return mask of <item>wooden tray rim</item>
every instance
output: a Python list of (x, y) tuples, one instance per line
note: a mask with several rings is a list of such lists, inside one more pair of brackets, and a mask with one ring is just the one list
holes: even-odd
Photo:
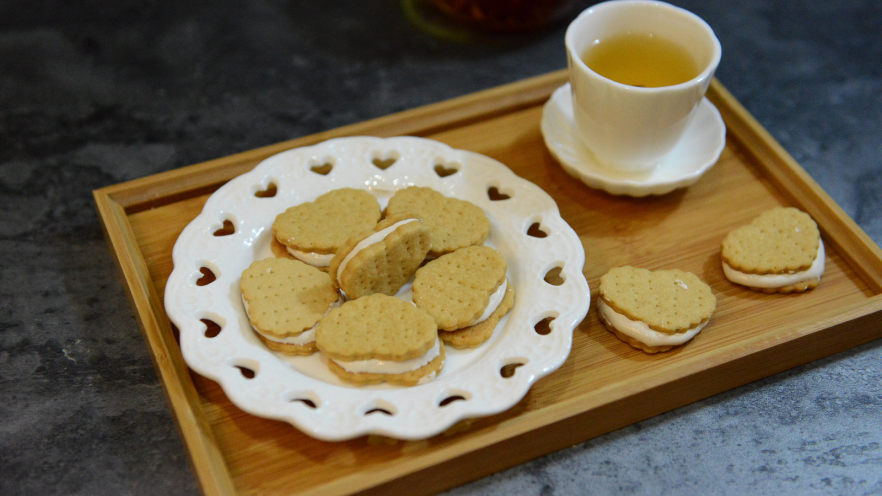
[[(172, 409), (202, 488), (208, 494), (236, 494), (236, 489), (211, 428), (201, 409), (200, 399), (182, 357), (137, 240), (127, 216), (150, 207), (209, 192), (235, 176), (248, 171), (263, 158), (291, 148), (349, 135), (371, 135), (384, 136), (429, 134), (541, 104), (566, 80), (566, 70), (561, 70), (441, 102), (141, 178), (96, 189), (93, 194), (108, 244), (120, 271)], [(734, 344), (681, 365), (679, 381), (794, 341), (811, 338), (824, 339), (819, 331), (866, 326), (873, 316), (882, 313), (882, 251), (720, 83), (713, 80), (708, 95), (726, 121), (729, 137), (735, 137), (774, 180), (803, 208), (815, 218), (824, 235), (856, 273), (875, 294), (865, 300), (845, 308), (833, 310), (809, 322), (797, 321), (779, 333), (774, 343), (762, 336)], [(577, 397), (536, 411), (526, 412), (474, 437), (470, 443), (454, 443), (374, 472), (368, 487), (354, 473), (321, 486), (324, 491), (343, 492), (376, 488), (417, 476), (434, 466), (445, 465), (449, 471), (451, 460), (468, 455), (477, 448), (512, 442), (541, 426), (543, 430), (557, 423), (571, 421), (585, 415)], [(594, 390), (593, 394), (604, 395), (604, 403), (626, 401), (636, 390), (647, 391), (647, 377), (638, 376), (609, 389)], [(563, 446), (525, 450), (513, 461), (519, 462)], [(879, 337), (873, 332), (865, 331), (848, 347)], [(781, 363), (781, 370), (825, 356)], [(742, 380), (710, 394), (746, 383)], [(641, 417), (646, 418), (671, 408), (664, 408)], [(670, 380), (650, 386), (661, 388)], [(750, 380), (770, 375), (762, 372)]]

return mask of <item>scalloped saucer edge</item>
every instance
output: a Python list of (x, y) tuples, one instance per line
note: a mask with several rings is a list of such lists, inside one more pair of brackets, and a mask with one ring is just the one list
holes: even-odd
[(680, 141), (655, 169), (644, 173), (634, 174), (612, 170), (600, 162), (589, 149), (578, 139), (573, 115), (570, 85), (566, 83), (554, 91), (544, 106), (541, 122), (541, 129), (546, 146), (568, 174), (579, 179), (590, 187), (603, 190), (611, 194), (639, 197), (650, 195), (661, 195), (694, 184), (716, 163), (725, 145), (726, 127), (717, 109), (707, 98), (703, 99)]

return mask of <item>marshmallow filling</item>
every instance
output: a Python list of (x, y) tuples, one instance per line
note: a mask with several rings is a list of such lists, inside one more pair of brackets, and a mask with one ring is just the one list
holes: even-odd
[(646, 323), (632, 320), (626, 316), (617, 312), (600, 299), (598, 306), (601, 316), (606, 322), (617, 330), (649, 346), (655, 347), (660, 346), (675, 346), (683, 344), (690, 340), (703, 329), (709, 320), (702, 323), (684, 332), (676, 333), (672, 334), (664, 333), (651, 329)]
[(302, 251), (286, 246), (287, 252), (299, 260), (316, 267), (327, 267), (334, 256), (334, 253), (325, 254), (312, 252)]
[(440, 340), (436, 339), (433, 347), (424, 354), (416, 358), (400, 361), (372, 359), (348, 361), (333, 359), (340, 367), (349, 372), (354, 373), (393, 374), (401, 374), (416, 370), (426, 365), (439, 356), (441, 348)]
[(507, 288), (508, 281), (506, 277), (490, 297), (488, 304), (485, 308), (483, 314), (469, 324), (468, 326), (473, 326), (489, 318), (496, 310), (504, 298)]

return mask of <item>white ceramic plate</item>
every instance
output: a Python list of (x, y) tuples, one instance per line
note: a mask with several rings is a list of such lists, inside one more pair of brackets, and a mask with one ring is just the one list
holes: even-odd
[(541, 128), (546, 145), (552, 154), (569, 174), (581, 180), (590, 187), (603, 190), (611, 194), (634, 196), (661, 195), (693, 184), (716, 163), (725, 145), (726, 127), (718, 111), (707, 99), (703, 99), (679, 142), (654, 170), (642, 173), (629, 173), (612, 170), (599, 161), (590, 150), (577, 136), (572, 107), (572, 97), (568, 82), (556, 90), (545, 105), (541, 122)]
[[(560, 367), (570, 352), (573, 328), (586, 316), (591, 296), (583, 272), (584, 252), (578, 236), (562, 219), (552, 198), (537, 186), (513, 174), (506, 166), (485, 156), (451, 148), (437, 141), (408, 137), (387, 138), (355, 137), (334, 139), (313, 146), (289, 150), (266, 159), (253, 170), (230, 181), (210, 196), (201, 213), (182, 232), (173, 249), (174, 268), (165, 289), (165, 307), (172, 322), (178, 327), (183, 358), (194, 371), (219, 383), (234, 405), (254, 415), (286, 421), (315, 438), (340, 441), (368, 433), (404, 439), (421, 439), (440, 433), (461, 419), (498, 413), (518, 403), (535, 381)], [(500, 250), (510, 265), (508, 275), (516, 290), (515, 307), (501, 320), (490, 341), (476, 349), (459, 351), (449, 347), (446, 362), (438, 378), (426, 384), (408, 388), (385, 385), (354, 387), (341, 382), (327, 368), (322, 355), (288, 358), (270, 351), (254, 336), (240, 299), (239, 282), (242, 271), (254, 260), (270, 256), (271, 225), (275, 216), (289, 206), (311, 200), (329, 190), (342, 187), (359, 187), (374, 193), (384, 207), (393, 191), (411, 185), (429, 186), (446, 195), (466, 199), (482, 207), (492, 223), (488, 244)], [(563, 282), (548, 283), (547, 274), (558, 269)], [(233, 225), (233, 233), (217, 232), (227, 220)], [(204, 285), (204, 271), (212, 271), (214, 281)], [(258, 195), (274, 184), (275, 196)], [(500, 370), (519, 364), (508, 378)], [(207, 320), (221, 327), (212, 332)], [(542, 232), (529, 229), (536, 223)]]

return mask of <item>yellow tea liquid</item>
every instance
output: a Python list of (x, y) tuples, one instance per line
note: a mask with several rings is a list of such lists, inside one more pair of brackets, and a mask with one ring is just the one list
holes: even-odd
[(657, 87), (674, 85), (685, 82), (697, 76), (701, 69), (687, 50), (672, 41), (647, 33), (632, 33), (628, 32), (601, 40), (588, 48), (582, 55), (582, 59), (590, 69), (607, 78), (628, 85), (644, 87)]

